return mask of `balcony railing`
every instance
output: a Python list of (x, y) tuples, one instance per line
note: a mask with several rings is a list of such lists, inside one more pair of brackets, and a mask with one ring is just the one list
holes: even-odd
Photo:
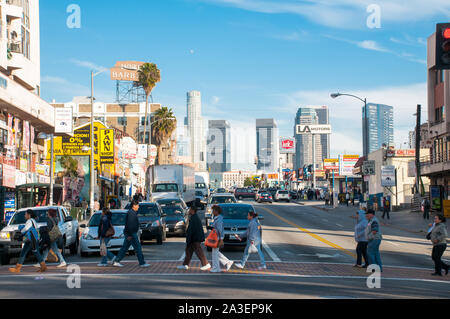
[(446, 152), (442, 153), (438, 153), (434, 156), (432, 155), (428, 155), (420, 158), (421, 166), (427, 166), (435, 164), (442, 163), (450, 162), (450, 152)]

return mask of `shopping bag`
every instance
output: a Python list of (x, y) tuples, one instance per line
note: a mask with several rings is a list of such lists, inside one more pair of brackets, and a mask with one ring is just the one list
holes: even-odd
[(255, 253), (257, 253), (258, 252), (257, 247), (253, 244), (251, 244), (249, 248), (249, 252), (250, 254)]
[(102, 240), (100, 247), (100, 255), (103, 257), (107, 256), (107, 250), (105, 242)]
[(217, 232), (214, 228), (210, 233), (206, 239), (205, 244), (205, 246), (212, 248), (218, 248), (219, 242), (219, 240)]

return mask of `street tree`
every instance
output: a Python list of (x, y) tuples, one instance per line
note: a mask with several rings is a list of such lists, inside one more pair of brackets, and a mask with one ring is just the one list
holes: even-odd
[(161, 166), (162, 162), (162, 151), (165, 146), (169, 146), (169, 142), (170, 143), (170, 153), (172, 153), (174, 148), (175, 144), (170, 142), (170, 140), (173, 134), (176, 129), (177, 125), (176, 119), (172, 110), (167, 107), (163, 107), (155, 113), (154, 119), (154, 123), (152, 127), (152, 134), (155, 138), (155, 143), (158, 149), (157, 156), (156, 164)]

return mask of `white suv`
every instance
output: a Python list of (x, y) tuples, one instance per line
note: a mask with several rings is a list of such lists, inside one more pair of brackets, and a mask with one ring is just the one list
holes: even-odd
[(275, 195), (275, 201), (280, 201), (284, 200), (285, 201), (290, 202), (290, 196), (289, 191), (285, 190), (278, 190)]

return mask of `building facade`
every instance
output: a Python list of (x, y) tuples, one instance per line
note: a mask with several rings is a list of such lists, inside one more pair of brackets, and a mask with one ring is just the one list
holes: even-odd
[(388, 105), (368, 103), (367, 106), (368, 128), (368, 136), (369, 140), (367, 142), (366, 133), (366, 121), (365, 115), (366, 113), (364, 107), (362, 108), (363, 132), (363, 139), (364, 149), (368, 149), (368, 154), (382, 148), (384, 143), (387, 146), (393, 145), (394, 141), (394, 120), (393, 107)]
[(257, 153), (257, 171), (260, 171), (264, 173), (273, 173), (278, 171), (278, 157), (279, 151), (278, 144), (279, 140), (278, 133), (278, 129), (274, 119), (257, 119), (256, 122)]
[[(315, 157), (316, 169), (320, 169), (320, 164), (325, 159), (329, 157), (330, 151), (329, 135), (327, 134), (313, 135), (296, 135), (295, 170), (299, 170), (305, 166), (312, 165), (314, 161), (313, 158), (313, 143), (315, 147)], [(328, 107), (325, 106), (321, 107), (300, 107), (296, 113), (295, 126), (300, 125), (325, 125), (329, 124), (329, 118)], [(296, 134), (296, 129), (294, 126), (294, 134)]]
[(187, 116), (185, 122), (189, 133), (192, 162), (195, 166), (197, 171), (198, 170), (202, 171), (206, 170), (206, 140), (205, 135), (204, 122), (202, 116), (202, 112), (201, 93), (197, 91), (192, 91), (187, 93)]
[(244, 187), (244, 183), (247, 178), (251, 178), (254, 174), (254, 173), (246, 171), (231, 171), (229, 172), (224, 172), (222, 175), (222, 187), (228, 189), (232, 187)]
[(5, 218), (4, 213), (14, 209), (15, 201), (15, 189), (18, 185), (30, 183), (49, 183), (49, 165), (45, 161), (45, 151), (43, 141), (38, 139), (39, 133), (54, 133), (54, 109), (51, 105), (40, 98), (40, 36), (39, 1), (22, 0), (24, 1), (0, 1), (0, 129), (0, 222)]
[(230, 138), (231, 140), (230, 126), (229, 122), (224, 120), (210, 120), (209, 125), (207, 145), (207, 168), (209, 172), (224, 172), (231, 171), (231, 153)]
[[(428, 85), (428, 104), (427, 109), (430, 133), (429, 138), (430, 155), (421, 159), (421, 171), (422, 175), (429, 177), (431, 186), (435, 186), (433, 193), (439, 192), (439, 197), (443, 200), (450, 199), (450, 101), (450, 70), (435, 70), (436, 60), (435, 48), (436, 38), (436, 33), (428, 38), (427, 50), (428, 54), (427, 63), (428, 77), (427, 81)], [(432, 197), (437, 198), (436, 193)]]

